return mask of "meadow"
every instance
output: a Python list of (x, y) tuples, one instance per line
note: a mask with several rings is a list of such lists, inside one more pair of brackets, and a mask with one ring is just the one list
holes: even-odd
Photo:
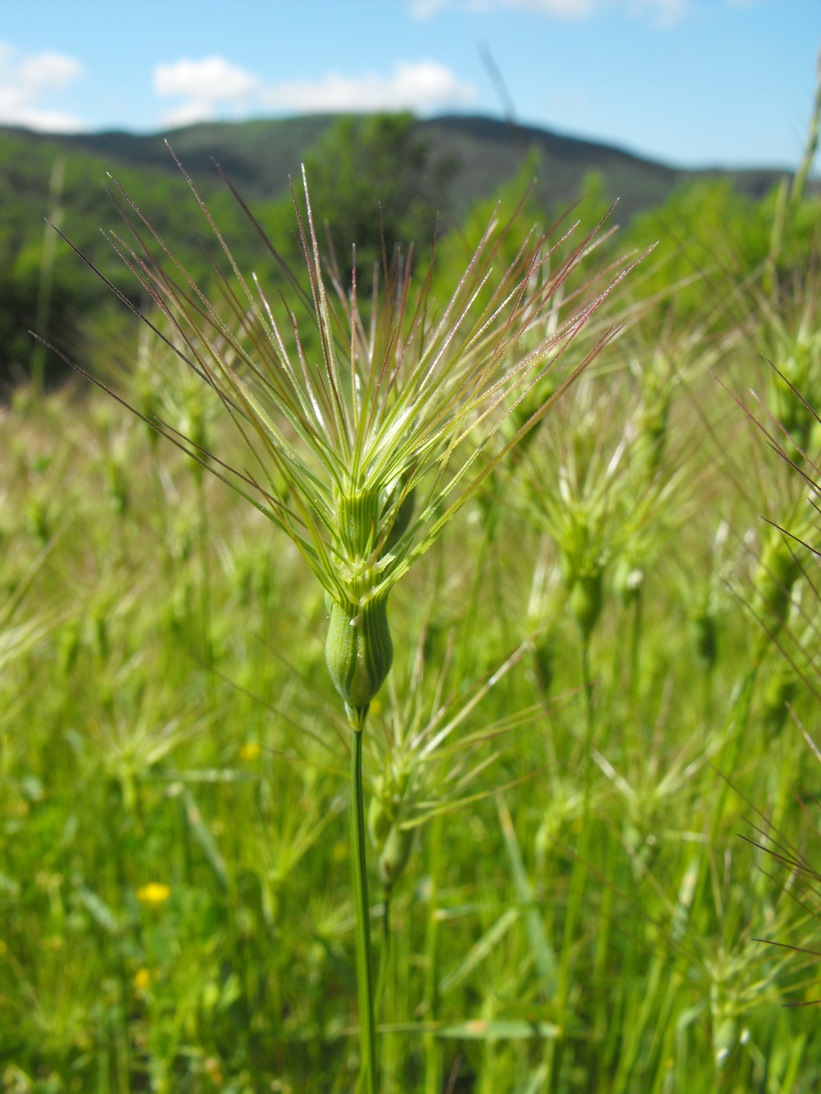
[[(393, 666), (373, 695), (341, 701), (326, 665), (329, 604), (289, 526), (294, 485), (277, 463), (261, 513), (236, 415), (241, 396), (219, 391), (181, 362), (175, 332), (157, 312), (154, 329), (103, 322), (80, 364), (167, 435), (80, 376), (48, 389), (21, 382), (4, 403), (0, 522), (0, 1079), (6, 1092), (344, 1092), (372, 1088), (395, 1094), (807, 1092), (821, 1088), (818, 903), (819, 689), (818, 517), (821, 385), (817, 199), (799, 176), (761, 204), (738, 202), (724, 189), (687, 190), (660, 216), (581, 248), (558, 291), (525, 298), (551, 331), (587, 292), (598, 294), (668, 226), (671, 234), (620, 281), (519, 403), (506, 390), (487, 412), (493, 427), (456, 467), (477, 482), (438, 534), (443, 500), (422, 511), (437, 534), (390, 594)], [(363, 750), (377, 1079), (362, 1076), (356, 885), (351, 880), (349, 763), (357, 734)], [(488, 214), (486, 207), (440, 242), (426, 296), (433, 315), (454, 290)], [(260, 346), (243, 323), (231, 271), (211, 289), (240, 345)], [(493, 256), (503, 269), (521, 253), (526, 207)], [(300, 328), (306, 362), (323, 355), (321, 328)], [(398, 308), (387, 343), (414, 317)], [(416, 548), (402, 527), (397, 557)], [(397, 525), (405, 495), (386, 502)]]

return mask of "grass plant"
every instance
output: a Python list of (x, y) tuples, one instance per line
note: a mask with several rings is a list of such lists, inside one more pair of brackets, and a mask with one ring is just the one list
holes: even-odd
[[(610, 336), (606, 330), (534, 406), (533, 395), (630, 266), (580, 303), (578, 284), (569, 295), (574, 307), (563, 308), (566, 287), (591, 246), (591, 235), (560, 253), (573, 230), (555, 242), (531, 230), (498, 275), (494, 271), (514, 222), (491, 220), (448, 301), (430, 299), (431, 274), (416, 283), (411, 264), (399, 253), (383, 259), (383, 289), (374, 270), (372, 298), (363, 306), (358, 300), (355, 264), (350, 291), (342, 287), (334, 256), (323, 264), (305, 177), (303, 209), (294, 197), (300, 245), (308, 273), (304, 288), (265, 239), (266, 248), (281, 264), (286, 284), (312, 316), (309, 335), (290, 305), (277, 320), (275, 304), (259, 283), (246, 280), (188, 175), (190, 190), (220, 248), (229, 273), (216, 272), (222, 302), (215, 305), (125, 193), (113, 184), (132, 238), (130, 244), (109, 238), (165, 324), (143, 315), (146, 324), (222, 403), (247, 448), (253, 469), (242, 471), (208, 449), (200, 412), (188, 429), (172, 426), (151, 407), (135, 412), (194, 459), (200, 492), (204, 467), (231, 485), (291, 539), (322, 586), (330, 616), (325, 647), (325, 662), (350, 724), (352, 884), (356, 911), (357, 984), (363, 1090), (375, 1094), (378, 1081), (363, 782), (363, 732), (370, 705), (390, 671), (394, 653), (386, 606), (392, 589), (496, 468), (532, 430)], [(383, 880), (398, 869), (410, 840), (400, 818), (389, 818), (379, 859)], [(208, 634), (207, 523), (201, 499), (200, 540), (203, 560), (204, 622)], [(500, 428), (524, 402), (528, 414), (505, 439)], [(111, 484), (124, 507), (118, 463)], [(212, 664), (209, 638), (206, 668)]]
[[(153, 303), (126, 375), (93, 361), (88, 368), (153, 427), (122, 413), (104, 390), (19, 391), (3, 418), (0, 607), (0, 1088), (12, 1092), (406, 1091), (804, 1094), (821, 1082), (815, 1011), (817, 986), (816, 756), (809, 745), (818, 704), (817, 467), (811, 255), (798, 276), (724, 269), (725, 329), (679, 331), (662, 296), (633, 309), (634, 277), (619, 286), (631, 327), (611, 342), (597, 310), (620, 268), (589, 239), (530, 237), (505, 215), (466, 248), (457, 279), (386, 259), (367, 301), (340, 281), (303, 193), (295, 205), (306, 274), (263, 289), (240, 278), (218, 236), (212, 285), (198, 288), (122, 194), (132, 238), (115, 243)], [(438, 259), (447, 266), (464, 241), (444, 240)], [(795, 375), (785, 366), (798, 343), (808, 355)], [(773, 372), (759, 352), (785, 346)]]

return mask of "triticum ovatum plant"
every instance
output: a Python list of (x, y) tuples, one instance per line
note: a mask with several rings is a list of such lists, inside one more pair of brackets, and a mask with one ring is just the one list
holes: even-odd
[[(157, 417), (150, 423), (247, 499), (294, 542), (324, 589), (329, 616), (325, 662), (352, 729), (353, 839), (362, 1065), (367, 1091), (377, 1089), (362, 790), (362, 734), (370, 705), (390, 670), (394, 651), (388, 615), (390, 592), (506, 456), (542, 422), (549, 409), (613, 331), (597, 324), (585, 348), (570, 360), (568, 349), (630, 267), (632, 260), (585, 293), (575, 272), (594, 241), (595, 232), (576, 241), (573, 229), (553, 240), (532, 231), (511, 261), (502, 258), (512, 222), (492, 220), (447, 300), (432, 299), (430, 270), (419, 275), (401, 255), (386, 256), (367, 300), (358, 297), (355, 257), (351, 285), (342, 285), (333, 262), (323, 261), (305, 179), (301, 199), (294, 193), (297, 235), (304, 260), (305, 278), (286, 271), (285, 288), (272, 293), (241, 270), (187, 174), (193, 196), (228, 268), (217, 276), (215, 293), (202, 288), (121, 188), (114, 192), (132, 235), (128, 242), (112, 235), (110, 242), (136, 278), (155, 311), (141, 317), (223, 405), (247, 446), (247, 466), (231, 466)], [(534, 406), (533, 394), (545, 390), (551, 394)], [(558, 306), (561, 299), (573, 300), (573, 311)]]

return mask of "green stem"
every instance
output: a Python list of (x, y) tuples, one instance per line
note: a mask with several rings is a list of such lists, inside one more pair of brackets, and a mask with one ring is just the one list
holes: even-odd
[[(594, 735), (593, 681), (590, 662), (590, 638), (583, 638), (581, 666), (585, 705), (584, 753), (582, 759), (582, 802), (581, 827), (578, 840), (576, 861), (573, 866), (569, 885), (567, 909), (564, 923), (561, 956), (555, 1004), (558, 1024), (565, 1026), (569, 1023), (567, 1013), (573, 957), (575, 953), (573, 945), (577, 923), (583, 912), (584, 891), (586, 886), (588, 854), (591, 842), (592, 822), (590, 812), (590, 802), (592, 794), (592, 750)], [(565, 1089), (561, 1078), (566, 1062), (567, 1040), (563, 1037), (553, 1042), (547, 1061), (551, 1077), (551, 1086), (555, 1089)]]
[(424, 1094), (439, 1094), (442, 1088), (441, 1072), (442, 1068), (441, 1045), (432, 1030), (438, 1011), (438, 936), (439, 932), (438, 897), (438, 885), (442, 840), (442, 814), (436, 814), (433, 818), (430, 829), (430, 852), (429, 865), (430, 887), (428, 903), (425, 944), (425, 974), (424, 983), (425, 1017), (430, 1029), (423, 1037), (425, 1067)]
[(585, 736), (584, 775), (585, 809), (588, 802), (591, 755), (594, 733), (594, 688), (590, 660), (590, 639), (584, 638), (582, 648), (582, 676), (585, 701)]
[(353, 887), (356, 921), (356, 950), (360, 1056), (360, 1071), (366, 1094), (377, 1094), (376, 1068), (374, 1002), (370, 927), (370, 913), (367, 882), (364, 804), (362, 777), (362, 731), (352, 730), (351, 770), (352, 807), (351, 822), (351, 840), (353, 875)]
[(643, 613), (643, 597), (641, 587), (636, 591), (630, 649), (629, 676), (628, 694), (631, 701), (635, 698), (638, 687), (639, 661), (642, 635)]
[[(205, 474), (203, 468), (197, 466), (198, 522), (198, 545), (200, 556), (200, 610), (202, 614), (201, 629), (203, 645), (202, 653), (205, 669), (212, 669), (214, 664), (211, 602), (210, 559), (209, 555), (210, 535), (208, 510), (205, 492)], [(208, 687), (213, 687), (214, 673), (207, 672)]]

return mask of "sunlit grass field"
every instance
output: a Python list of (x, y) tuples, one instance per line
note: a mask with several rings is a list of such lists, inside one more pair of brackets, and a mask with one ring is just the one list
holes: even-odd
[[(463, 509), (390, 597), (395, 666), (369, 711), (364, 738), (380, 1091), (442, 1094), (810, 1092), (821, 1086), (819, 1012), (806, 1004), (819, 997), (817, 896), (819, 763), (811, 742), (819, 730), (818, 389), (821, 352), (815, 258), (807, 252), (787, 272), (719, 264), (704, 274), (703, 308), (677, 319), (676, 291), (652, 255), (613, 293), (608, 320), (624, 327)], [(22, 384), (2, 409), (0, 500), (0, 1079), (6, 1092), (349, 1092), (357, 1089), (359, 1043), (348, 825), (350, 728), (325, 666), (326, 601), (298, 551), (263, 515), (103, 392), (78, 379), (48, 394)], [(206, 386), (146, 333), (117, 345), (128, 366), (112, 383), (129, 403), (145, 409), (148, 391), (168, 426), (236, 468), (247, 459), (230, 420)]]

